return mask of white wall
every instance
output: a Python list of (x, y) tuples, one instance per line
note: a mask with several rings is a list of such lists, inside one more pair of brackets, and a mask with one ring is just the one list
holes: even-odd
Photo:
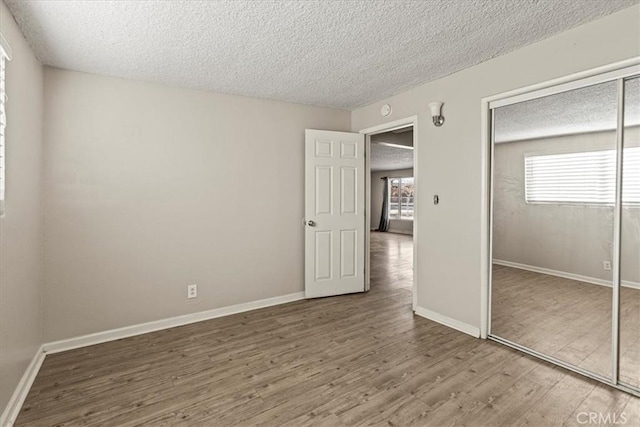
[[(350, 112), (205, 92), (47, 68), (45, 72), (45, 290), (44, 331), (47, 342), (190, 313), (303, 291), (304, 128), (349, 130)], [(198, 284), (199, 298), (187, 300), (186, 285)]]
[[(615, 149), (616, 139), (615, 132), (597, 132), (586, 134), (574, 135), (496, 144), (494, 154), (494, 259), (554, 270), (608, 281), (612, 281), (612, 272), (603, 270), (603, 261), (612, 261), (613, 220), (614, 216), (613, 207), (601, 206), (548, 204), (527, 204), (525, 199), (524, 154), (553, 154), (557, 153)], [(640, 208), (623, 206), (622, 215), (621, 267), (623, 280), (640, 283), (639, 265), (640, 253)], [(631, 128), (627, 132), (628, 143), (638, 141), (639, 133), (636, 127), (632, 135)]]
[(0, 2), (0, 29), (10, 44), (13, 52), (13, 60), (6, 63), (6, 89), (9, 99), (6, 105), (7, 123), (5, 140), (6, 144), (6, 193), (5, 214), (0, 219), (0, 414), (4, 410), (19, 381), (42, 342), (41, 294), (42, 232), (42, 112), (43, 84), (42, 67), (32, 53), (4, 3)]
[[(418, 164), (419, 194), (417, 200), (420, 210), (418, 266), (418, 306), (475, 327), (480, 327), (481, 296), (481, 234), (482, 173), (481, 120), (481, 98), (640, 55), (640, 6), (634, 6), (604, 18), (579, 27), (492, 60), (353, 111), (352, 116), (352, 130), (356, 131), (409, 116), (418, 115), (418, 135), (417, 142), (420, 146)], [(427, 105), (432, 101), (444, 101), (445, 126), (433, 127)], [(380, 115), (380, 107), (387, 102), (393, 107), (392, 116), (385, 118)], [(440, 194), (440, 204), (436, 206), (431, 202), (433, 194)]]
[[(405, 169), (389, 171), (379, 171), (371, 173), (371, 208), (370, 206), (371, 218), (370, 227), (373, 231), (378, 228), (380, 221), (383, 201), (384, 181), (380, 178), (385, 177), (413, 177), (413, 168)], [(390, 219), (389, 231), (407, 234), (413, 234), (413, 220), (398, 220)]]

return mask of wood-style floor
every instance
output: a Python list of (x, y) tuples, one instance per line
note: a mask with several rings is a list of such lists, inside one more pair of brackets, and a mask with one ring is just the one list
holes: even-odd
[[(612, 288), (494, 264), (493, 273), (492, 306), (492, 333), (501, 337), (606, 377), (612, 377)], [(640, 386), (640, 290), (622, 286), (620, 296), (620, 379), (629, 384)]]
[(18, 426), (126, 426), (327, 425), (443, 426), (582, 425), (576, 417), (583, 412), (624, 415), (628, 425), (639, 425), (639, 399), (490, 341), (480, 340), (414, 315), (411, 309), (411, 237), (375, 232), (372, 237), (372, 284), (370, 293), (296, 302), (47, 356), (17, 421)]

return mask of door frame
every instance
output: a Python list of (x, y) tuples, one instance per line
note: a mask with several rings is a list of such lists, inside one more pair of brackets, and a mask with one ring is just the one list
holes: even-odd
[(371, 169), (370, 160), (371, 136), (391, 131), (401, 128), (412, 126), (413, 130), (413, 166), (414, 188), (414, 196), (413, 241), (413, 272), (412, 295), (412, 309), (415, 311), (417, 304), (418, 250), (418, 219), (419, 203), (417, 203), (419, 190), (418, 180), (418, 155), (419, 151), (418, 136), (418, 115), (407, 117), (360, 130), (359, 133), (365, 135), (365, 222), (366, 229), (365, 238), (365, 291), (369, 291), (370, 287), (370, 258), (371, 208)]
[[(621, 97), (623, 93), (622, 79), (640, 73), (640, 56), (587, 70), (481, 99), (481, 151), (482, 155), (481, 224), (481, 338), (485, 339), (489, 338), (519, 350), (640, 397), (639, 391), (619, 381), (618, 374), (619, 355), (617, 346), (619, 342), (618, 333), (620, 278), (619, 274), (620, 262), (620, 202), (616, 203), (614, 225), (612, 264), (613, 275), (612, 288), (612, 378), (609, 379), (513, 342), (491, 335), (491, 297), (493, 244), (492, 240), (493, 216), (494, 119), (492, 112), (493, 108), (509, 105), (610, 81), (618, 81), (618, 125), (616, 139), (618, 154), (617, 163), (621, 163), (622, 136), (621, 119), (624, 109)], [(616, 184), (617, 201), (621, 193), (620, 168), (618, 164)]]

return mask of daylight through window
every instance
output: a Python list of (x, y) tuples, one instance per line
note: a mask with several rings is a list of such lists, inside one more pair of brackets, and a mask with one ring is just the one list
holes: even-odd
[[(548, 155), (525, 156), (525, 191), (527, 203), (542, 203), (600, 205), (614, 205), (615, 201), (616, 169), (616, 150), (602, 150), (596, 151)], [(625, 148), (623, 154), (623, 168), (624, 172), (622, 205), (640, 206), (640, 147)]]
[(389, 178), (389, 219), (413, 219), (414, 205), (414, 177), (404, 177), (402, 178)]

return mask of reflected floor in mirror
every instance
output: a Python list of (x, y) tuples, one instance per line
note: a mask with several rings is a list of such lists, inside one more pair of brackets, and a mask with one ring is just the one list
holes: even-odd
[[(492, 334), (606, 377), (611, 377), (611, 332), (612, 288), (495, 264), (493, 268), (492, 309)], [(640, 310), (640, 289), (621, 287), (620, 334), (620, 379), (626, 383), (636, 385), (640, 384)]]

